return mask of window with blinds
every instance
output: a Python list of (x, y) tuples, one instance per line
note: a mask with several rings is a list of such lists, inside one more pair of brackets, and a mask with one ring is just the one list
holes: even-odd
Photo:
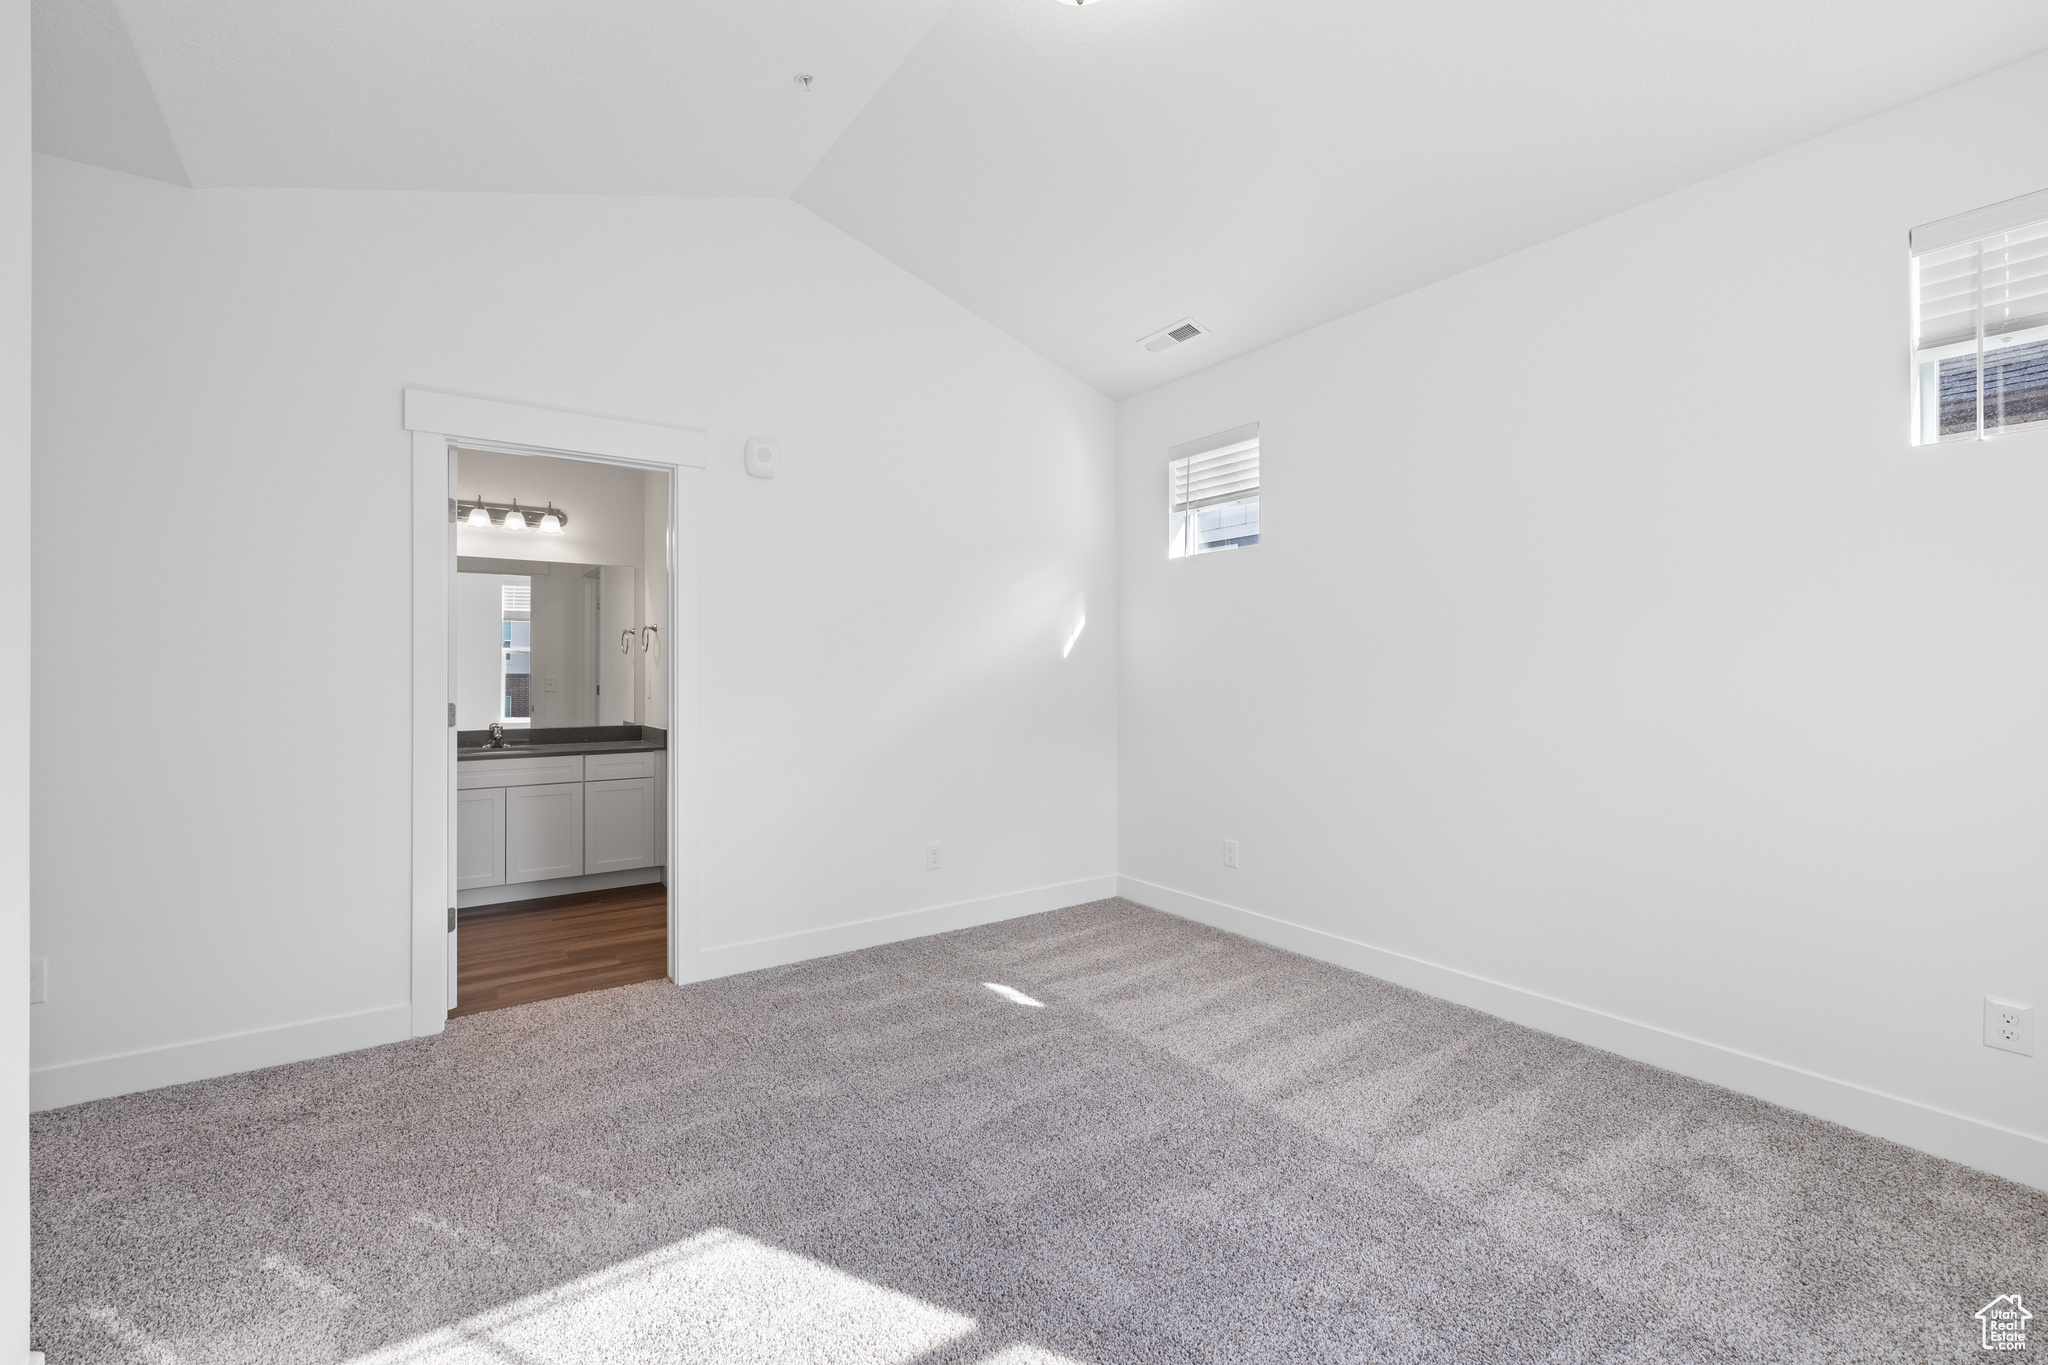
[(1259, 544), (1260, 450), (1258, 427), (1256, 423), (1172, 447), (1168, 453), (1169, 557), (1174, 558)]
[(1916, 442), (1923, 444), (1990, 436), (2009, 429), (2048, 421), (2048, 191), (2042, 192), (1912, 230)]

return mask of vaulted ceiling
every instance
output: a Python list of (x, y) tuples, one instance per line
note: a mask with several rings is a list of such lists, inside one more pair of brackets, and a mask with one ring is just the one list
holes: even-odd
[[(1435, 0), (1427, 5), (1360, 0), (865, 0), (381, 0), (306, 6), (264, 0), (34, 0), (36, 144), (41, 151), (186, 185), (791, 197), (1110, 395), (1124, 396), (1478, 264), (2047, 48), (2048, 8), (2035, 0), (1977, 0), (1965, 21), (1934, 23), (1925, 0), (1725, 0), (1681, 6), (1626, 0)], [(1157, 356), (1136, 339), (1191, 314), (1214, 333)]]

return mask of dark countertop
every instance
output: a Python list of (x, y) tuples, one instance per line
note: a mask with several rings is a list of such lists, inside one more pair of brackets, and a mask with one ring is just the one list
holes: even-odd
[(662, 751), (666, 748), (666, 730), (635, 725), (547, 728), (535, 730), (507, 730), (507, 748), (489, 749), (482, 747), (489, 739), (488, 731), (458, 731), (456, 757), (460, 761), (620, 752)]

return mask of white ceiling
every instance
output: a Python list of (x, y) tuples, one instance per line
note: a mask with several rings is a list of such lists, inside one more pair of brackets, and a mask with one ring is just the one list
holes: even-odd
[[(37, 146), (46, 152), (193, 185), (791, 196), (1113, 397), (1125, 395), (1478, 264), (2048, 47), (2048, 7), (2037, 0), (1976, 0), (1967, 22), (1931, 23), (1925, 0), (1717, 0), (1713, 4), (1645, 5), (1639, 0), (1434, 0), (1110, 0), (1084, 7), (1023, 0), (368, 0), (336, 6), (262, 0), (35, 0)], [(1155, 357), (1134, 340), (1190, 313), (1216, 333)]]
[[(132, 40), (129, 70), (147, 79), (192, 186), (245, 186), (787, 197), (945, 10), (944, 0), (313, 0), (35, 0), (37, 146), (55, 154), (105, 135), (77, 127), (91, 99), (65, 86), (83, 77), (119, 82), (119, 62), (101, 53), (109, 29)], [(792, 79), (802, 71), (817, 77), (808, 93)], [(134, 103), (132, 89), (116, 83), (122, 105)]]

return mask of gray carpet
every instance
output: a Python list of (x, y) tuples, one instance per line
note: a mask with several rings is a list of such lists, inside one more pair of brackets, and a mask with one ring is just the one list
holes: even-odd
[(682, 989), (658, 982), (455, 1020), (442, 1037), (50, 1112), (34, 1119), (35, 1339), (53, 1365), (99, 1362), (375, 1362), (399, 1365), (822, 1361), (930, 1365), (1230, 1361), (1946, 1361), (1978, 1357), (1975, 1311), (2001, 1292), (2041, 1293), (2048, 1278), (2048, 1197), (1969, 1170), (1389, 985), (1114, 900)]

